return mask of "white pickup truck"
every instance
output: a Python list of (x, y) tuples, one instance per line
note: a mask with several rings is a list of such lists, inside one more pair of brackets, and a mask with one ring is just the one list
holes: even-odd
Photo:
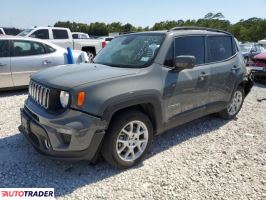
[(106, 46), (106, 42), (102, 39), (98, 40), (99, 39), (73, 39), (71, 31), (67, 28), (51, 27), (33, 27), (35, 28), (26, 29), (22, 32), (17, 35), (19, 36), (32, 37), (46, 40), (50, 40), (48, 41), (64, 48), (68, 48), (69, 47), (75, 50), (81, 50), (87, 52), (88, 56), (90, 60), (103, 48)]

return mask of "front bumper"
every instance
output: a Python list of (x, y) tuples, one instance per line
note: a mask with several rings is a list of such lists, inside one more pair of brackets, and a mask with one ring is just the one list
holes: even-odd
[(101, 119), (82, 112), (70, 109), (58, 115), (49, 114), (29, 99), (27, 99), (24, 107), (21, 111), (21, 125), (19, 129), (25, 136), (39, 153), (52, 158), (67, 160), (93, 160), (97, 154), (98, 151), (105, 133), (106, 122), (101, 120)]

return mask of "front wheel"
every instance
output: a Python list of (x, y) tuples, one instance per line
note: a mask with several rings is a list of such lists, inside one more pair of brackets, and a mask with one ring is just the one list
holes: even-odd
[(109, 129), (108, 128), (107, 134), (104, 140), (102, 150), (102, 154), (106, 161), (115, 167), (122, 168), (128, 168), (133, 166), (141, 161), (147, 152), (151, 144), (153, 137), (153, 130), (152, 125), (148, 117), (143, 113), (138, 111), (131, 110), (122, 113), (113, 119)]
[(238, 87), (234, 92), (230, 101), (228, 105), (224, 110), (219, 113), (221, 117), (222, 117), (226, 119), (231, 119), (235, 118), (235, 117), (241, 109), (244, 101), (244, 91), (242, 87)]

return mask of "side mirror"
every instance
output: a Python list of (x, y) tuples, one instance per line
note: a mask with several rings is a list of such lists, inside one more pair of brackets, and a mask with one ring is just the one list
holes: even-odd
[(177, 56), (175, 59), (175, 64), (174, 62), (175, 66), (174, 65), (175, 69), (190, 69), (194, 67), (196, 62), (196, 60), (195, 56), (185, 55), (181, 55), (183, 56)]

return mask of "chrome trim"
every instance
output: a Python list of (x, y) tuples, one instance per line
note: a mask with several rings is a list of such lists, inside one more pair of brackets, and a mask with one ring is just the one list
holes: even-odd
[(30, 81), (29, 90), (29, 96), (38, 104), (42, 107), (46, 109), (48, 109), (49, 105), (49, 101), (50, 89), (39, 84), (34, 82), (35, 81)]

